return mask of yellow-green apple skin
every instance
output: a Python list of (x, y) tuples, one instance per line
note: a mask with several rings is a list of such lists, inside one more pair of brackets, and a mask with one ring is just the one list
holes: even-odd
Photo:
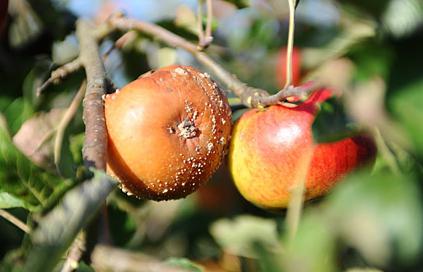
[(305, 102), (294, 108), (281, 105), (276, 105), (261, 109), (252, 109), (244, 113), (236, 123), (233, 130), (229, 156), (229, 166), (235, 184), (240, 193), (249, 201), (257, 206), (269, 209), (278, 209), (287, 207), (293, 188), (305, 181), (305, 199), (309, 199), (323, 195), (330, 189), (346, 174), (358, 166), (374, 159), (375, 151), (375, 146), (372, 140), (366, 136), (357, 136), (343, 139), (337, 142), (316, 144), (313, 142), (311, 126), (314, 120), (318, 104), (332, 95), (327, 89), (316, 92)]

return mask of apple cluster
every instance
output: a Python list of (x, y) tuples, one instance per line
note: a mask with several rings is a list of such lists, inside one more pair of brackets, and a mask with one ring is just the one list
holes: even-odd
[(123, 191), (141, 198), (156, 200), (166, 200), (184, 197), (196, 190), (213, 175), (221, 163), (229, 147), (229, 168), (236, 186), (241, 194), (248, 200), (257, 206), (269, 209), (283, 208), (288, 205), (293, 188), (304, 183), (305, 198), (309, 199), (323, 195), (350, 171), (374, 158), (375, 148), (373, 141), (368, 136), (360, 135), (331, 143), (317, 144), (313, 142), (311, 127), (319, 104), (331, 96), (331, 92), (325, 89), (315, 92), (304, 102), (295, 107), (276, 105), (261, 109), (251, 109), (243, 114), (232, 128), (230, 107), (224, 94), (208, 75), (188, 66), (174, 65), (145, 74), (116, 92), (105, 97), (105, 114), (108, 133), (108, 147), (107, 172), (119, 180)]

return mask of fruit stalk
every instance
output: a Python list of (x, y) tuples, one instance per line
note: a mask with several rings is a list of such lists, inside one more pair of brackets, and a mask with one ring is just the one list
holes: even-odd
[(295, 19), (295, 0), (288, 0), (289, 8), (289, 29), (288, 33), (287, 54), (286, 71), (287, 73), (286, 78), (285, 89), (291, 85), (292, 81), (292, 63), (293, 45), (294, 41)]

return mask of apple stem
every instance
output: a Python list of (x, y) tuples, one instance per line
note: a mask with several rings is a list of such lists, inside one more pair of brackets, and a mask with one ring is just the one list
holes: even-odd
[(212, 30), (212, 23), (213, 17), (212, 8), (212, 4), (211, 0), (207, 0), (207, 13), (206, 26), (204, 31), (203, 26), (202, 20), (203, 14), (202, 12), (204, 0), (198, 0), (197, 16), (198, 32), (199, 39), (197, 49), (202, 50), (206, 48), (210, 45), (213, 40), (213, 38), (211, 34)]
[(288, 88), (291, 84), (293, 75), (292, 74), (292, 61), (293, 47), (294, 41), (295, 19), (295, 0), (288, 0), (289, 8), (289, 26), (288, 37), (287, 48), (286, 69), (286, 81), (284, 89)]

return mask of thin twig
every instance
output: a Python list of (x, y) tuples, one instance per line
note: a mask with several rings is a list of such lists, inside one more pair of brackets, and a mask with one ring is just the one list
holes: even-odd
[(293, 96), (301, 96), (309, 93), (313, 88), (309, 86), (300, 87), (293, 87), (289, 86), (281, 90), (275, 95), (270, 96), (268, 92), (262, 89), (248, 86), (237, 78), (236, 76), (230, 73), (205, 53), (198, 50), (196, 45), (173, 33), (157, 25), (133, 19), (122, 17), (120, 14), (115, 16), (112, 16), (108, 22), (112, 28), (116, 28), (122, 31), (136, 30), (148, 34), (165, 43), (173, 47), (182, 48), (190, 53), (201, 63), (207, 67), (236, 95), (240, 98), (242, 103), (249, 107), (253, 107), (266, 106), (278, 103), (288, 97)]
[(28, 233), (30, 232), (30, 228), (24, 223), (19, 219), (10, 213), (3, 209), (0, 209), (0, 217), (2, 217), (7, 220), (14, 225), (26, 233)]
[(103, 54), (103, 60), (106, 60), (113, 51), (115, 49), (120, 49), (124, 47), (127, 44), (133, 41), (136, 37), (136, 32), (134, 31), (131, 31), (124, 33), (121, 37), (117, 39), (113, 45), (105, 52)]
[(99, 245), (95, 247), (95, 248), (91, 257), (92, 261), (92, 265), (96, 271), (149, 271), (172, 272), (182, 272), (193, 271), (190, 269), (171, 265), (144, 254), (107, 246)]
[(197, 22), (198, 40), (198, 46), (201, 51), (202, 45), (202, 43), (204, 39), (204, 32), (202, 20), (203, 14), (203, 6), (204, 0), (198, 0), (197, 3)]
[(45, 88), (46, 89), (50, 84), (55, 83), (57, 83), (64, 78), (70, 74), (79, 70), (82, 66), (79, 58), (77, 58), (59, 67), (53, 71), (52, 71), (50, 76), (41, 86), (37, 88), (36, 95), (39, 96)]
[(209, 46), (213, 40), (213, 38), (211, 34), (212, 32), (212, 23), (213, 19), (212, 4), (211, 0), (207, 0), (207, 14), (205, 31), (204, 32), (203, 25), (203, 14), (202, 12), (204, 0), (198, 0), (198, 10), (197, 23), (199, 40), (198, 44), (198, 48), (199, 50), (203, 50)]
[[(59, 83), (62, 79), (71, 74), (79, 70), (83, 66), (79, 58), (76, 58), (51, 72), (51, 76), (39, 87), (37, 88), (36, 95), (39, 96), (47, 87), (53, 83)], [(106, 25), (100, 25), (93, 31), (93, 35), (97, 41), (100, 41), (110, 34), (114, 30)]]
[(84, 96), (86, 87), (86, 81), (84, 80), (81, 85), (77, 93), (60, 121), (58, 126), (54, 143), (54, 162), (56, 166), (57, 171), (60, 173), (59, 167), (59, 163), (61, 158), (61, 154), (63, 139), (65, 131), (78, 109)]
[(317, 84), (313, 82), (309, 82), (301, 86), (288, 86), (276, 94), (260, 98), (260, 105), (263, 106), (268, 106), (276, 104), (280, 104), (278, 103), (283, 102), (289, 97), (293, 97), (294, 96), (299, 97), (307, 95), (316, 90), (322, 87), (322, 86)]
[(213, 19), (212, 0), (207, 0), (207, 16), (205, 34), (205, 38), (207, 43), (206, 47), (207, 46), (211, 43), (213, 39), (212, 34), (212, 25)]
[(74, 241), (68, 252), (68, 254), (64, 263), (62, 267), (61, 272), (68, 272), (75, 271), (78, 267), (79, 260), (81, 259), (82, 255), (85, 250), (85, 237), (84, 232), (80, 232), (79, 234)]
[(83, 104), (84, 104), (83, 118), (86, 127), (83, 151), (84, 162), (88, 166), (94, 166), (98, 169), (104, 170), (106, 165), (105, 160), (107, 152), (107, 135), (102, 97), (106, 92), (106, 73), (99, 51), (97, 41), (92, 30), (94, 27), (90, 22), (83, 20), (77, 21), (77, 34), (80, 44), (80, 59), (85, 69), (87, 78), (87, 87)]

